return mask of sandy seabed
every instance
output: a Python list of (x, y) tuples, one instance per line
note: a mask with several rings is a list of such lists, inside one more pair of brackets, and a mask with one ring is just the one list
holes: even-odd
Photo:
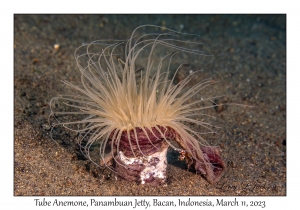
[[(122, 195), (182, 195), (286, 195), (286, 15), (281, 15), (14, 15), (14, 195), (36, 195), (40, 196), (55, 195), (111, 195), (115, 196)], [(60, 80), (65, 80), (75, 83), (80, 82), (80, 75), (73, 56), (75, 49), (81, 45), (99, 39), (128, 39), (135, 27), (145, 24), (161, 25), (176, 30), (200, 35), (199, 39), (209, 54), (213, 55), (195, 68), (205, 69), (192, 82), (200, 81), (206, 78), (212, 78), (219, 82), (206, 92), (211, 95), (227, 94), (219, 101), (256, 106), (252, 108), (244, 106), (226, 106), (219, 110), (212, 109), (209, 113), (217, 118), (216, 123), (221, 128), (217, 130), (218, 135), (214, 135), (205, 137), (210, 145), (220, 146), (222, 156), (227, 166), (225, 173), (217, 184), (211, 185), (203, 177), (188, 170), (184, 162), (178, 161), (178, 154), (172, 150), (168, 151), (167, 184), (156, 187), (129, 182), (116, 178), (110, 170), (97, 167), (81, 155), (75, 141), (76, 133), (61, 131), (58, 137), (51, 139), (48, 118), (50, 112), (49, 101), (54, 97), (65, 92), (66, 88)], [(178, 79), (186, 77), (189, 72), (183, 68), (178, 73)], [(55, 49), (54, 44), (60, 45)]]

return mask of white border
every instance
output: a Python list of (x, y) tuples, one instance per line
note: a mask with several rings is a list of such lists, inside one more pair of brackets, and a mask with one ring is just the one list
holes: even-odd
[[(269, 1), (255, 0), (243, 2), (237, 0), (233, 1), (221, 1), (217, 0), (211, 1), (191, 1), (187, 0), (183, 1), (166, 1), (156, 0), (141, 2), (143, 1), (75, 1), (61, 1), (56, 0), (50, 1), (26, 0), (28, 1), (6, 1), (10, 3), (1, 3), (1, 16), (0, 20), (1, 28), (1, 42), (4, 47), (1, 51), (1, 78), (0, 87), (2, 100), (1, 107), (2, 112), (1, 129), (2, 133), (1, 140), (1, 177), (0, 181), (1, 191), (1, 208), (6, 209), (26, 208), (35, 209), (34, 199), (39, 197), (13, 197), (13, 87), (13, 14), (18, 13), (124, 13), (214, 13), (287, 13), (287, 120), (287, 155), (288, 159), (287, 172), (287, 197), (236, 197), (240, 200), (245, 200), (249, 202), (252, 200), (264, 200), (268, 203), (265, 209), (282, 208), (299, 205), (298, 196), (295, 195), (299, 190), (298, 172), (299, 168), (297, 159), (299, 155), (299, 139), (297, 131), (299, 128), (298, 118), (299, 120), (299, 103), (298, 98), (300, 90), (299, 83), (299, 74), (300, 70), (299, 61), (299, 23), (300, 17), (297, 8), (297, 4), (289, 3), (297, 1)], [(89, 200), (89, 197), (47, 197), (47, 199), (52, 199), (59, 198), (63, 200)], [(178, 197), (159, 197), (157, 198), (177, 201)], [(136, 197), (117, 197), (121, 200), (130, 200)], [(211, 200), (222, 199), (222, 197), (209, 197), (207, 198)], [(205, 200), (206, 197), (190, 197), (196, 199)], [(109, 199), (112, 197), (97, 197), (97, 199)], [(224, 199), (229, 200), (234, 199), (234, 197), (223, 197)], [(64, 207), (64, 209), (74, 209), (74, 207)], [(151, 201), (152, 197), (144, 197)], [(102, 206), (97, 209), (107, 209)], [(183, 197), (184, 200), (189, 197)]]

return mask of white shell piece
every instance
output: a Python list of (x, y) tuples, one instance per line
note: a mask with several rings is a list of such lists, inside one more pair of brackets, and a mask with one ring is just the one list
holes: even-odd
[[(145, 180), (146, 180), (152, 176), (155, 178), (158, 178), (165, 182), (166, 177), (167, 159), (167, 155), (166, 157), (168, 147), (166, 147), (166, 148), (159, 152), (157, 152), (149, 156), (139, 157), (126, 157), (122, 151), (119, 152), (119, 156), (121, 161), (126, 165), (139, 164), (145, 166), (144, 170), (140, 172), (140, 176), (141, 184), (145, 184)], [(159, 161), (155, 164), (153, 164), (154, 159), (155, 160)]]

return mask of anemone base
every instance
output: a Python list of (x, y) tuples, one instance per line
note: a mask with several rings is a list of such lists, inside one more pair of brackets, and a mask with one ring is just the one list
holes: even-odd
[(166, 182), (167, 176), (166, 172), (167, 164), (167, 156), (166, 158), (168, 146), (165, 146), (159, 151), (147, 156), (139, 157), (129, 157), (125, 156), (123, 152), (120, 151), (116, 159), (116, 166), (115, 168), (118, 176), (119, 176), (126, 180), (132, 181), (136, 181), (142, 184), (160, 185)]

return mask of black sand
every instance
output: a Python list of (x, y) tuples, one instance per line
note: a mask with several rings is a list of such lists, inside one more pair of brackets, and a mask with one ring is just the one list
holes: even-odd
[[(136, 195), (286, 195), (286, 15), (280, 15), (81, 15), (14, 15), (14, 154), (14, 195)], [(172, 29), (201, 35), (199, 39), (212, 56), (200, 65), (205, 71), (195, 78), (196, 82), (209, 77), (220, 82), (207, 91), (211, 95), (227, 94), (219, 102), (232, 103), (257, 106), (253, 108), (232, 105), (221, 107), (217, 110), (212, 109), (209, 113), (217, 117), (217, 125), (223, 128), (217, 130), (218, 134), (205, 137), (209, 144), (219, 146), (227, 167), (225, 174), (219, 183), (211, 185), (201, 176), (187, 170), (185, 164), (177, 160), (177, 154), (173, 151), (169, 151), (168, 180), (164, 186), (157, 187), (140, 185), (115, 178), (111, 171), (96, 167), (81, 155), (75, 142), (76, 134), (62, 131), (55, 141), (51, 139), (48, 118), (50, 112), (48, 104), (52, 97), (67, 91), (61, 80), (67, 80), (78, 84), (80, 75), (73, 56), (74, 50), (82, 44), (99, 39), (128, 39), (135, 27), (145, 24), (163, 25)], [(183, 68), (176, 79), (184, 77), (189, 73)], [(54, 44), (59, 44), (59, 49), (54, 49)]]

